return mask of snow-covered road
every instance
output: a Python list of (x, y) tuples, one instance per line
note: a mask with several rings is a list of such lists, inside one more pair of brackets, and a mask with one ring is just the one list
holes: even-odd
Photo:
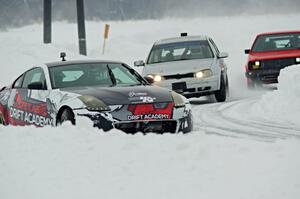
[[(201, 105), (198, 106), (196, 105), (193, 106), (194, 114), (195, 119), (196, 117), (195, 130), (198, 131), (202, 131), (208, 134), (213, 134), (232, 137), (251, 139), (262, 141), (274, 141), (278, 138), (284, 139), (287, 138), (296, 138), (300, 139), (300, 128), (296, 126), (282, 122), (283, 123), (277, 123), (268, 118), (256, 116), (248, 111), (260, 100), (260, 97), (253, 97), (249, 99), (238, 100), (230, 102), (224, 103)], [(197, 102), (192, 101), (193, 104)]]

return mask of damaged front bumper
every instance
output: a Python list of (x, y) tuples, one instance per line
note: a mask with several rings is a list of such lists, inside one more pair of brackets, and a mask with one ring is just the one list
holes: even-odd
[(87, 117), (93, 122), (93, 126), (103, 130), (108, 131), (114, 128), (121, 130), (127, 133), (135, 133), (139, 132), (146, 133), (150, 132), (161, 133), (169, 132), (170, 133), (177, 133), (182, 131), (188, 124), (189, 117), (191, 117), (191, 108), (188, 103), (186, 106), (173, 109), (173, 114), (171, 119), (164, 119), (142, 120), (119, 120), (114, 117), (112, 112), (99, 112), (89, 111), (85, 109), (74, 110), (75, 115), (78, 117)]

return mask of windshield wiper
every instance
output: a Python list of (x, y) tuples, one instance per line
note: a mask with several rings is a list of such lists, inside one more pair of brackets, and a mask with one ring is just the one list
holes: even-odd
[(146, 85), (147, 84), (143, 78), (133, 69), (132, 68), (128, 70), (131, 72), (129, 73), (133, 74), (136, 78), (139, 78), (137, 79), (141, 82), (137, 84), (140, 85)]
[(162, 63), (162, 61), (158, 61), (156, 62), (151, 62), (147, 64), (151, 64)]
[(109, 75), (113, 84), (112, 83), (111, 88), (112, 86), (116, 86), (117, 82), (115, 77), (112, 71), (109, 67), (107, 63), (107, 67), (109, 74)]
[(145, 85), (141, 83), (136, 83), (138, 84), (133, 84), (127, 86), (136, 86)]

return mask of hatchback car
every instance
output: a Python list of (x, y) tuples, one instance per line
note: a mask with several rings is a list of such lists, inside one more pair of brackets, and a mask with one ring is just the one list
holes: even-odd
[(142, 75), (155, 85), (171, 89), (189, 98), (192, 97), (197, 97), (214, 94), (217, 101), (222, 102), (226, 100), (226, 96), (228, 93), (228, 86), (227, 67), (223, 58), (228, 57), (228, 53), (220, 52), (215, 43), (209, 36), (187, 36), (187, 34), (181, 34), (181, 37), (163, 39), (155, 42), (145, 62), (141, 60), (135, 62), (135, 66), (144, 66)]
[(257, 35), (257, 36), (251, 48), (252, 49), (246, 49), (244, 53), (248, 54), (248, 59), (245, 68), (248, 88), (253, 88), (256, 86), (261, 86), (262, 84), (266, 84), (277, 83), (280, 70), (286, 67), (296, 64), (300, 64), (300, 31), (288, 31), (284, 32), (276, 32), (264, 33)]

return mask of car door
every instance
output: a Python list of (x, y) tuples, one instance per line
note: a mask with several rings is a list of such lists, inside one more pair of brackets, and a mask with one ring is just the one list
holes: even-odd
[(54, 117), (52, 113), (49, 99), (50, 91), (47, 90), (47, 85), (46, 81), (45, 74), (42, 68), (37, 67), (28, 71), (18, 78), (13, 85), (8, 105), (10, 113), (9, 123), (13, 125), (32, 125), (39, 126), (54, 125)]

